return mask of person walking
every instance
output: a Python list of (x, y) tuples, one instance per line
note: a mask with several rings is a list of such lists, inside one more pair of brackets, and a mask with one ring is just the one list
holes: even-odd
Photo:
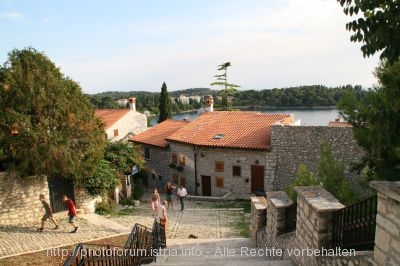
[(152, 215), (155, 216), (157, 216), (157, 211), (160, 204), (160, 198), (159, 194), (157, 190), (157, 188), (155, 188), (152, 193), (150, 198), (151, 206), (153, 213)]
[(69, 217), (68, 222), (74, 229), (75, 230), (69, 232), (71, 233), (75, 233), (78, 231), (79, 227), (74, 224), (76, 219), (77, 214), (75, 205), (73, 201), (66, 196), (68, 195), (63, 195), (63, 200), (68, 210), (68, 215)]
[(38, 232), (42, 232), (44, 228), (44, 224), (46, 220), (50, 219), (54, 224), (55, 226), (53, 229), (55, 230), (59, 228), (59, 227), (57, 223), (53, 217), (53, 212), (51, 207), (48, 201), (46, 201), (45, 197), (42, 193), (39, 197), (39, 199), (41, 202), (43, 206), (42, 206), (41, 210), (45, 209), (45, 213), (42, 218), (41, 221), (41, 227), (37, 229)]
[(177, 191), (177, 196), (178, 196), (180, 201), (181, 209), (180, 211), (183, 211), (184, 209), (184, 201), (186, 198), (188, 194), (187, 193), (186, 189), (181, 185), (180, 185)]
[(165, 188), (167, 199), (167, 209), (169, 209), (170, 205), (173, 211), (173, 208), (174, 210), (173, 205), (172, 199), (173, 191), (177, 188), (173, 186), (171, 182), (168, 181)]
[(163, 201), (162, 201), (159, 207), (158, 211), (158, 215), (160, 222), (161, 226), (165, 229), (166, 228), (167, 220), (167, 214), (166, 209), (167, 201), (165, 200)]

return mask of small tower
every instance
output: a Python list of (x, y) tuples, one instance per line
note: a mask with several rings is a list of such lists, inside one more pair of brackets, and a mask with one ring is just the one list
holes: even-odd
[(208, 112), (213, 112), (213, 99), (212, 95), (206, 95), (205, 97), (204, 95), (205, 108), (207, 111)]

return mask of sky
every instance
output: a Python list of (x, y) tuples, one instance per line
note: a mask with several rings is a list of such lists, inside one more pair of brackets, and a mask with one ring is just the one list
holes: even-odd
[(360, 50), (361, 44), (350, 42), (350, 32), (346, 31), (345, 24), (352, 18), (346, 17), (336, 0), (134, 0), (106, 1), (102, 0), (70, 1), (38, 0), (33, 1), (13, 0), (0, 0), (0, 64), (6, 63), (9, 51), (31, 47), (45, 53), (63, 73), (79, 83), (85, 93), (95, 93), (105, 91), (129, 91), (133, 90), (160, 91), (162, 83), (166, 81), (169, 91), (200, 87), (210, 87), (219, 64), (230, 62), (232, 66), (228, 69), (228, 81), (241, 86), (240, 90), (280, 88), (294, 86), (320, 84), (332, 87), (349, 84), (370, 87), (377, 83), (373, 73), (379, 61), (379, 55), (364, 59)]

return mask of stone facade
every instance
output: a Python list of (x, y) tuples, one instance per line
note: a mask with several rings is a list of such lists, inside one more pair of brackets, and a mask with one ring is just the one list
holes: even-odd
[(41, 211), (42, 205), (39, 199), (39, 195), (41, 194), (45, 195), (46, 199), (49, 200), (49, 192), (47, 178), (43, 176), (38, 177), (36, 176), (32, 176), (24, 178), (21, 178), (14, 173), (10, 173), (0, 172), (0, 224), (13, 224), (23, 222), (39, 221), (44, 213)]
[(339, 161), (344, 165), (344, 171), (352, 186), (357, 186), (357, 182), (354, 179), (355, 173), (351, 171), (352, 164), (360, 162), (364, 153), (361, 147), (359, 147), (354, 138), (351, 127), (335, 127), (313, 126), (291, 126), (273, 125), (271, 135), (272, 156), (273, 160), (270, 164), (274, 166), (274, 174), (272, 177), (273, 183), (272, 187), (266, 187), (267, 190), (283, 190), (292, 183), (297, 171), (299, 164), (303, 163), (314, 173), (318, 173), (319, 153), (321, 145), (326, 143), (331, 145), (334, 158)]
[[(194, 148), (194, 146), (170, 142), (170, 154), (174, 153), (178, 156), (184, 156), (185, 164), (183, 172), (172, 170), (180, 179), (184, 177), (186, 187), (189, 193), (194, 194), (195, 190), (195, 155), (196, 153), (197, 171), (198, 195), (202, 195), (202, 191), (201, 176), (211, 176), (211, 196), (222, 196), (232, 191), (232, 197), (243, 198), (248, 198), (251, 194), (251, 165), (264, 166), (264, 187), (268, 187), (272, 182), (271, 172), (273, 171), (271, 160), (267, 151), (244, 150), (236, 149), (209, 148), (205, 147)], [(240, 166), (240, 176), (233, 176), (233, 166)], [(216, 171), (216, 162), (223, 162), (223, 171)], [(217, 178), (221, 179), (224, 181), (222, 186), (217, 187)]]
[(171, 154), (168, 148), (163, 148), (152, 146), (142, 146), (142, 148), (147, 147), (150, 151), (150, 158), (146, 159), (147, 163), (147, 168), (149, 172), (148, 183), (148, 188), (153, 188), (157, 187), (160, 189), (164, 189), (159, 186), (163, 186), (167, 180), (172, 180), (172, 169), (168, 166), (171, 162)]

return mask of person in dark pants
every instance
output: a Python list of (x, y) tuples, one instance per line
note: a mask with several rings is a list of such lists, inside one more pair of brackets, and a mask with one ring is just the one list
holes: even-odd
[(78, 231), (79, 227), (74, 224), (77, 214), (75, 206), (73, 201), (66, 196), (68, 195), (63, 195), (63, 200), (65, 203), (68, 209), (68, 213), (69, 219), (68, 221), (71, 226), (74, 227), (74, 230), (69, 233), (75, 233)]
[(173, 206), (172, 198), (173, 194), (173, 192), (175, 189), (174, 185), (173, 187), (171, 183), (171, 182), (168, 181), (165, 188), (167, 199), (167, 208), (168, 210), (171, 205), (172, 210), (174, 209)]
[(184, 209), (184, 200), (185, 200), (187, 196), (187, 192), (185, 188), (181, 185), (180, 185), (177, 191), (177, 195), (179, 198), (181, 207), (181, 211), (185, 210)]
[(42, 232), (44, 228), (44, 224), (46, 220), (50, 219), (54, 224), (55, 225), (54, 230), (58, 229), (59, 227), (54, 218), (53, 217), (53, 212), (49, 202), (47, 202), (44, 195), (42, 193), (39, 197), (39, 199), (42, 203), (43, 207), (42, 206), (42, 210), (45, 209), (45, 213), (42, 218), (41, 221), (41, 227), (37, 229), (38, 232)]

